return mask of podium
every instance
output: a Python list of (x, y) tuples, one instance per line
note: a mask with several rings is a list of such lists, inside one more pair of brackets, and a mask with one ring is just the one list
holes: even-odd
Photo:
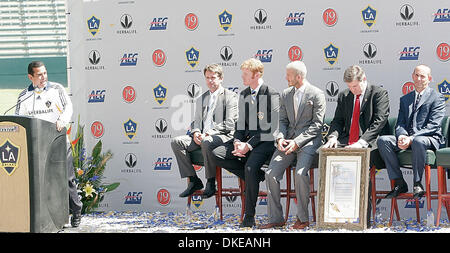
[(66, 132), (64, 128), (60, 133), (56, 129), (55, 124), (40, 119), (23, 116), (0, 116), (0, 232), (27, 232), (40, 233), (57, 232), (67, 223), (69, 215), (69, 207), (67, 165), (67, 153)]

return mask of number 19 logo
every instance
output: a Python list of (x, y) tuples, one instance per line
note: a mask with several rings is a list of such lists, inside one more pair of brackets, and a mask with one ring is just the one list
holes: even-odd
[(166, 189), (160, 189), (157, 193), (157, 199), (160, 205), (165, 206), (166, 206), (170, 203), (171, 199), (171, 197), (169, 191)]
[(448, 61), (450, 58), (450, 48), (449, 44), (445, 43), (440, 43), (442, 44), (439, 44), (436, 50), (437, 55), (440, 60), (446, 62), (444, 61)]
[(164, 65), (166, 61), (166, 56), (163, 50), (159, 49), (158, 49), (154, 51), (152, 57), (153, 62), (156, 66), (160, 67)]
[(330, 9), (326, 9), (323, 13), (323, 20), (326, 25), (332, 27), (330, 26), (334, 26), (337, 22), (338, 17), (336, 11), (334, 9), (328, 8)]

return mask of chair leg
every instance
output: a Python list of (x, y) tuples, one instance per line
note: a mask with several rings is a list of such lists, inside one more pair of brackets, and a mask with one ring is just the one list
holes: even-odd
[(417, 198), (415, 201), (416, 209), (416, 213), (417, 223), (420, 224), (420, 208), (419, 201)]
[(388, 226), (390, 227), (392, 224), (393, 220), (394, 210), (396, 210), (397, 202), (396, 203), (396, 198), (392, 198), (391, 203), (391, 207), (390, 218)]
[[(315, 191), (314, 184), (314, 168), (310, 168), (309, 172), (310, 174), (310, 191)], [(315, 195), (311, 196), (311, 206), (313, 217), (313, 221), (316, 222), (316, 218), (315, 203)]]
[(443, 167), (441, 166), (437, 166), (438, 184), (438, 205), (436, 221), (436, 227), (439, 227), (441, 214), (442, 204), (443, 185), (442, 176), (443, 178)]
[(370, 180), (372, 185), (371, 194), (372, 212), (372, 217), (375, 222), (376, 214), (376, 176), (376, 167), (374, 166), (372, 166), (370, 170)]
[(431, 172), (431, 166), (429, 165), (425, 165), (425, 175), (426, 193), (427, 206), (427, 210), (428, 212), (431, 208)]
[(285, 172), (286, 176), (286, 207), (285, 222), (287, 222), (289, 215), (290, 209), (291, 191), (291, 167), (289, 166), (286, 170)]
[(241, 216), (240, 221), (242, 222), (244, 217), (245, 207), (245, 196), (244, 192), (245, 188), (245, 181), (239, 178), (240, 198), (241, 196)]
[(220, 215), (220, 219), (223, 220), (222, 200), (222, 168), (217, 166), (216, 169), (216, 178), (218, 190), (217, 193), (217, 198), (218, 200), (216, 202), (219, 209)]

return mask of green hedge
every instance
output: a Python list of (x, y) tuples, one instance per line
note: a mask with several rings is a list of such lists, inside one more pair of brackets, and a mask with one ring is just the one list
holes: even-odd
[(34, 60), (38, 60), (43, 61), (46, 66), (48, 73), (48, 77), (50, 81), (57, 82), (67, 87), (67, 57), (38, 57), (36, 58), (22, 58), (0, 59), (0, 88), (5, 89), (22, 89), (29, 85), (30, 82), (27, 76), (27, 68), (29, 63)]

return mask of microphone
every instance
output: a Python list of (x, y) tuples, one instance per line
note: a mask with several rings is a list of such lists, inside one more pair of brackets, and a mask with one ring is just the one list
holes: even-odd
[(5, 111), (3, 115), (7, 115), (5, 114), (10, 111), (12, 109), (16, 107), (20, 104), (28, 99), (34, 95), (34, 91), (33, 94), (32, 94), (26, 98), (22, 100), (17, 103), (12, 107), (10, 108), (6, 111)]

